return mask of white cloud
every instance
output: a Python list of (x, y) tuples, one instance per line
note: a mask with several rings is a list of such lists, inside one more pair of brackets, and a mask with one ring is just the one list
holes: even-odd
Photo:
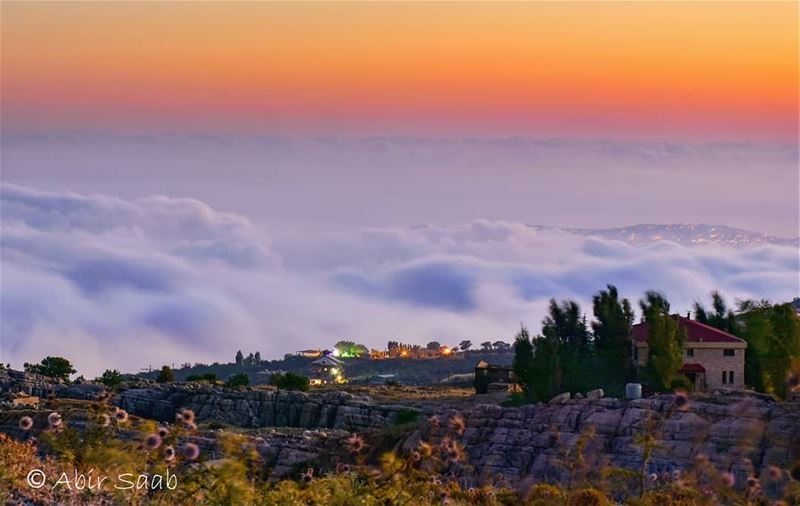
[(657, 289), (667, 294), (676, 310), (685, 311), (696, 299), (705, 299), (711, 289), (721, 289), (730, 299), (752, 297), (784, 300), (798, 295), (798, 251), (792, 247), (766, 246), (739, 249), (707, 247), (686, 248), (669, 242), (640, 248), (623, 243), (557, 231), (536, 231), (518, 223), (478, 221), (459, 227), (391, 228), (305, 235), (300, 231), (268, 236), (242, 216), (220, 212), (199, 201), (161, 196), (135, 200), (42, 191), (5, 184), (2, 189), (2, 276), (0, 280), (3, 362), (37, 361), (47, 354), (62, 354), (73, 360), (85, 375), (97, 374), (109, 366), (128, 371), (144, 366), (199, 361), (229, 360), (238, 348), (271, 357), (307, 347), (328, 346), (344, 336), (381, 348), (389, 338), (422, 343), (434, 339), (453, 344), (461, 340), (510, 339), (522, 320), (537, 331), (549, 297), (576, 297), (588, 312), (590, 296), (607, 283), (617, 284), (624, 295), (635, 300), (647, 289)]

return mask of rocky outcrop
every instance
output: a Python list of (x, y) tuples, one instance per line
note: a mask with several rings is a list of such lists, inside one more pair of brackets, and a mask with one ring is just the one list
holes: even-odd
[[(558, 403), (503, 408), (497, 405), (480, 405), (470, 410), (441, 414), (442, 419), (459, 414), (466, 421), (466, 431), (458, 439), (465, 447), (469, 461), (479, 477), (490, 477), (500, 473), (512, 482), (524, 479), (539, 481), (566, 481), (570, 475), (563, 462), (575, 455), (577, 443), (582, 436), (587, 443), (585, 451), (588, 469), (596, 469), (602, 464), (639, 471), (642, 467), (643, 453), (636, 437), (649, 431), (656, 437), (657, 445), (646, 467), (649, 474), (691, 468), (697, 462), (706, 459), (720, 470), (733, 472), (739, 483), (745, 483), (747, 476), (764, 474), (771, 465), (787, 468), (800, 457), (800, 402), (776, 402), (766, 396), (729, 393), (692, 398), (684, 409), (678, 409), (672, 395), (626, 401), (611, 398), (569, 400), (559, 399)], [(452, 433), (446, 423), (424, 423), (417, 433), (406, 441), (405, 446), (409, 451), (420, 439), (436, 444)]]
[(213, 421), (240, 427), (282, 427), (327, 428), (356, 431), (385, 426), (394, 423), (400, 412), (417, 411), (413, 408), (401, 406), (375, 404), (367, 396), (356, 396), (345, 392), (311, 393), (288, 391), (246, 390), (240, 391), (206, 385), (177, 384), (129, 389), (120, 393), (115, 401), (123, 409), (138, 416), (165, 421), (173, 420), (176, 413), (185, 408), (193, 410), (199, 421)]
[(86, 400), (95, 400), (104, 398), (108, 393), (106, 388), (103, 384), (91, 383), (69, 384), (44, 376), (27, 372), (4, 368), (0, 368), (0, 394), (13, 396), (18, 395), (35, 396), (41, 398), (56, 397)]

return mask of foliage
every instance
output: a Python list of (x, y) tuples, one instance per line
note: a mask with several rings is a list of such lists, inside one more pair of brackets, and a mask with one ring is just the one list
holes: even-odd
[(459, 344), (459, 348), (460, 350), (465, 352), (469, 350), (472, 346), (472, 342), (469, 340), (462, 340)]
[(555, 394), (562, 391), (575, 392), (588, 390), (591, 385), (586, 364), (590, 354), (590, 334), (588, 330), (585, 317), (581, 313), (580, 306), (574, 301), (563, 301), (560, 306), (555, 300), (551, 298), (548, 313), (542, 323), (542, 331), (545, 348), (548, 353), (555, 353), (558, 357), (558, 366), (553, 377), (553, 387), (550, 391)]
[[(526, 397), (531, 401), (534, 397), (534, 383), (535, 379), (534, 370), (534, 347), (526, 328), (522, 327), (515, 338), (513, 345), (514, 357), (512, 366), (514, 375), (517, 380), (522, 387)], [(476, 374), (476, 382), (478, 378)]]
[(113, 387), (118, 385), (123, 382), (123, 377), (119, 371), (115, 369), (111, 370), (107, 369), (103, 373), (97, 380), (98, 381), (109, 387)]
[(235, 363), (238, 365), (242, 365), (244, 361), (244, 356), (241, 350), (238, 350), (235, 356)]
[(437, 351), (441, 348), (441, 344), (437, 341), (432, 341), (428, 343), (427, 342), (426, 349), (432, 351)]
[(244, 388), (250, 386), (250, 381), (249, 376), (245, 373), (237, 373), (228, 378), (225, 385), (230, 388)]
[(280, 389), (291, 390), (307, 391), (309, 387), (310, 381), (308, 377), (301, 375), (288, 372), (284, 374), (278, 373), (271, 375), (270, 383)]
[(792, 370), (800, 365), (800, 320), (791, 304), (773, 305), (765, 301), (746, 301), (739, 304), (738, 321), (742, 324), (739, 334), (748, 344), (745, 360), (745, 382), (763, 392), (770, 393), (782, 398), (786, 396), (787, 390), (786, 381)]
[(166, 365), (163, 365), (156, 379), (157, 383), (167, 383), (174, 382), (175, 378), (174, 373), (170, 367)]
[(418, 421), (419, 416), (419, 412), (414, 410), (407, 409), (403, 409), (398, 411), (394, 422), (397, 425), (401, 425), (413, 423)]
[(336, 343), (334, 347), (340, 357), (348, 358), (361, 357), (369, 354), (369, 350), (365, 345), (356, 343), (352, 341), (343, 340)]
[(186, 379), (187, 382), (195, 382), (206, 381), (212, 383), (217, 382), (218, 378), (216, 374), (212, 372), (213, 373), (206, 373), (201, 375), (195, 374), (187, 376)]
[(69, 381), (69, 376), (77, 372), (73, 367), (70, 361), (63, 357), (47, 356), (38, 364), (23, 363), (25, 371), (65, 381)]
[(651, 387), (657, 390), (665, 391), (671, 388), (672, 383), (678, 375), (683, 363), (683, 344), (686, 339), (686, 330), (679, 326), (678, 319), (670, 314), (670, 305), (663, 295), (651, 291), (646, 293), (645, 298), (640, 301), (640, 305), (645, 321), (648, 326), (648, 357), (645, 369), (645, 377)]
[(733, 310), (729, 309), (722, 295), (717, 291), (712, 291), (712, 305), (713, 313), (705, 309), (703, 305), (698, 302), (694, 304), (695, 320), (714, 327), (734, 335), (739, 335), (740, 328), (735, 314)]
[(634, 314), (628, 299), (620, 299), (617, 288), (612, 285), (607, 285), (607, 290), (602, 290), (593, 297), (593, 312), (595, 320), (591, 325), (593, 333), (593, 339), (600, 366), (598, 372), (602, 375), (603, 387), (610, 393), (621, 396), (624, 389), (624, 384), (634, 379), (635, 373), (631, 355), (632, 339), (632, 327), (634, 320)]

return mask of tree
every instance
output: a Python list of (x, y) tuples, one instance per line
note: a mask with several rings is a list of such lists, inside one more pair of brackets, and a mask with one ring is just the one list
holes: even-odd
[(686, 383), (685, 379), (679, 377), (679, 372), (683, 362), (683, 345), (686, 339), (686, 330), (679, 325), (678, 318), (670, 314), (670, 305), (664, 296), (656, 292), (648, 291), (640, 302), (640, 306), (648, 329), (648, 357), (645, 369), (645, 377), (653, 389), (664, 391), (672, 388), (674, 382)]
[(481, 343), (481, 347), (482, 351), (487, 352), (491, 352), (492, 350), (492, 342), (490, 341), (485, 341)]
[(249, 386), (250, 384), (249, 376), (245, 373), (237, 373), (230, 376), (226, 382), (226, 386), (230, 388), (244, 388)]
[(259, 351), (256, 351), (254, 357), (254, 365), (260, 365), (262, 362), (261, 355)]
[(108, 369), (103, 372), (103, 374), (95, 380), (109, 387), (113, 387), (118, 385), (123, 382), (123, 378), (119, 371), (115, 369), (111, 370)]
[(787, 395), (786, 380), (793, 368), (800, 368), (800, 320), (791, 304), (774, 305), (766, 301), (754, 301), (750, 300), (739, 303), (738, 318), (740, 325), (740, 337), (747, 341), (745, 360), (745, 382), (759, 391), (773, 394), (782, 398)]
[(431, 341), (426, 345), (426, 349), (432, 351), (437, 351), (441, 348), (441, 344), (437, 341)]
[(174, 374), (172, 370), (168, 365), (164, 365), (160, 371), (156, 379), (157, 383), (167, 383), (175, 381)]
[(25, 371), (65, 381), (69, 381), (69, 376), (77, 372), (73, 367), (70, 361), (66, 358), (53, 356), (47, 356), (38, 364), (34, 364), (24, 363), (24, 369)]
[(308, 377), (301, 375), (288, 372), (285, 374), (277, 373), (272, 375), (270, 379), (270, 383), (280, 389), (307, 391), (311, 382)]
[(560, 372), (561, 381), (555, 383), (556, 389), (564, 391), (575, 392), (587, 390), (590, 384), (590, 380), (586, 365), (590, 350), (590, 337), (585, 318), (581, 313), (580, 306), (574, 301), (569, 300), (563, 301), (560, 305), (552, 298), (549, 304), (548, 314), (542, 322), (542, 333), (549, 351), (555, 351), (559, 357)]
[(235, 361), (236, 365), (242, 365), (244, 361), (244, 356), (241, 350), (238, 350), (235, 357)]
[(713, 313), (706, 310), (699, 302), (694, 304), (695, 317), (696, 321), (712, 326), (734, 335), (738, 335), (739, 329), (736, 316), (733, 310), (729, 309), (724, 299), (718, 291), (711, 292)]
[(607, 285), (607, 290), (602, 290), (593, 297), (593, 312), (595, 320), (591, 325), (593, 332), (593, 341), (598, 357), (599, 371), (604, 377), (604, 387), (614, 390), (621, 396), (624, 384), (634, 378), (635, 370), (631, 357), (632, 335), (632, 327), (634, 320), (634, 314), (628, 299), (620, 299), (616, 287), (612, 285)]
[(252, 352), (248, 354), (248, 355), (244, 361), (245, 364), (248, 365), (254, 365), (255, 363), (255, 358), (253, 353)]
[(469, 340), (464, 340), (460, 342), (459, 347), (462, 351), (466, 352), (468, 350), (472, 347), (472, 342)]
[(513, 345), (514, 356), (512, 366), (514, 376), (522, 387), (526, 397), (529, 401), (534, 399), (534, 348), (526, 328), (522, 327), (516, 336)]
[(367, 355), (369, 352), (368, 348), (364, 345), (356, 343), (352, 341), (343, 340), (336, 343), (334, 346), (338, 356), (346, 358), (358, 358)]

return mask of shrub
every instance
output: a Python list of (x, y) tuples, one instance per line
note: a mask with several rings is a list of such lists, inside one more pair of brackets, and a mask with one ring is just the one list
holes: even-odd
[(65, 381), (68, 381), (70, 375), (77, 372), (73, 367), (70, 361), (62, 357), (47, 356), (38, 364), (34, 364), (24, 363), (24, 367), (25, 371)]
[(250, 384), (249, 376), (245, 373), (238, 373), (229, 377), (225, 385), (230, 388), (241, 388), (248, 387)]
[(123, 378), (120, 372), (117, 369), (111, 370), (106, 369), (103, 373), (97, 380), (98, 381), (109, 387), (113, 387), (118, 385), (122, 383)]
[(157, 383), (165, 383), (174, 382), (175, 380), (174, 374), (172, 370), (168, 365), (164, 365), (158, 375), (156, 379)]
[(280, 389), (291, 390), (307, 391), (309, 387), (310, 381), (308, 377), (301, 375), (288, 372), (285, 374), (274, 374), (271, 378), (270, 383)]
[(395, 420), (395, 424), (400, 425), (417, 422), (419, 415), (418, 411), (407, 409), (402, 410), (398, 411)]

